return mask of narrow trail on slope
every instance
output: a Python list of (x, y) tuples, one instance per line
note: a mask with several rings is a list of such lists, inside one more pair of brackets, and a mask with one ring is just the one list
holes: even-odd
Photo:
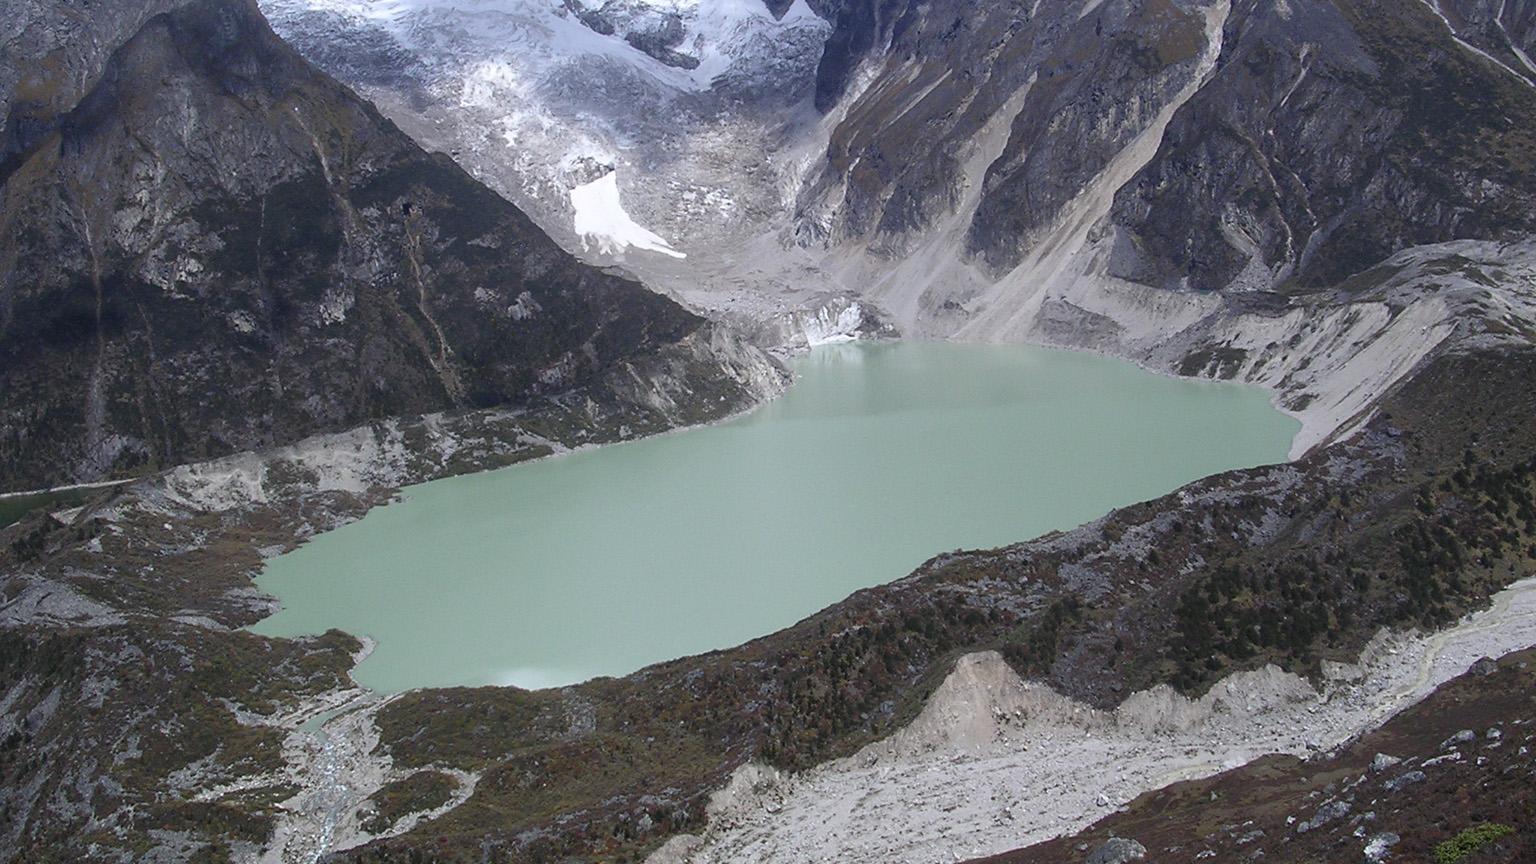
[[(1491, 608), (1469, 615), (1456, 627), (1436, 633), (1427, 639), (1416, 664), (1414, 678), (1383, 693), (1356, 735), (1378, 728), (1392, 717), (1424, 699), (1437, 687), (1457, 672), (1436, 680), (1435, 667), (1448, 648), (1457, 646), (1470, 636), (1496, 630), (1520, 621), (1536, 622), (1536, 601), (1527, 609), (1511, 612), (1516, 602), (1536, 594), (1536, 579), (1526, 579), (1495, 595)], [(1159, 776), (1155, 782), (1155, 788), (1204, 777), (1226, 769), (1224, 763), (1206, 762), (1175, 769)]]
[(1433, 680), (1435, 664), (1453, 640), (1460, 640), (1475, 634), (1492, 631), (1515, 621), (1526, 619), (1536, 620), (1536, 605), (1527, 610), (1510, 614), (1516, 600), (1522, 600), (1536, 592), (1536, 580), (1528, 578), (1495, 595), (1493, 605), (1490, 609), (1470, 615), (1459, 626), (1438, 633), (1431, 637), (1419, 662), (1416, 677), (1410, 685), (1389, 696), (1385, 701), (1422, 698), (1432, 686), (1438, 686)]

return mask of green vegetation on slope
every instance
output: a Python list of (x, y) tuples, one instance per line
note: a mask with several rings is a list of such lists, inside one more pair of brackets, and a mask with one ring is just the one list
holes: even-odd
[(372, 811), (363, 821), (361, 827), (370, 833), (381, 834), (391, 829), (403, 818), (409, 815), (433, 810), (450, 802), (458, 788), (458, 781), (450, 775), (437, 771), (419, 771), (403, 779), (388, 783), (368, 798)]
[(1482, 850), (1495, 841), (1515, 833), (1514, 829), (1507, 825), (1492, 823), (1484, 823), (1464, 830), (1455, 837), (1436, 846), (1434, 854), (1436, 864), (1459, 864), (1470, 856)]

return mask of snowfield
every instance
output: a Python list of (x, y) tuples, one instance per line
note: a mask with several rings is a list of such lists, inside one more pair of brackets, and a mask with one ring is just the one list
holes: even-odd
[(623, 208), (617, 183), (618, 171), (613, 171), (596, 180), (572, 189), (570, 193), (570, 201), (575, 212), (574, 221), (576, 233), (580, 236), (584, 249), (591, 242), (604, 255), (618, 255), (631, 248), (654, 252), (685, 260), (686, 255), (672, 248), (663, 238), (634, 221)]

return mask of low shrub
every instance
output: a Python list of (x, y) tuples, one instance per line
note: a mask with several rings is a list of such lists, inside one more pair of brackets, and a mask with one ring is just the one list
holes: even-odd
[(1484, 823), (1464, 830), (1452, 839), (1440, 843), (1434, 850), (1435, 864), (1457, 864), (1494, 841), (1514, 833), (1514, 829), (1510, 826), (1496, 823)]

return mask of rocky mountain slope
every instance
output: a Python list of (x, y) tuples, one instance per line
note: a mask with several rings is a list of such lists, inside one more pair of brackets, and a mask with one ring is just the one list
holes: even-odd
[[(1201, 697), (1188, 699), (1163, 685), (1132, 694), (1112, 710), (1093, 708), (1019, 676), (995, 650), (962, 655), (911, 724), (849, 756), (795, 774), (749, 765), (709, 800), (710, 823), (699, 836), (673, 838), (653, 860), (794, 862), (822, 858), (848, 862), (925, 862), (986, 854), (1048, 839), (1071, 837), (1151, 791), (1269, 757), (1312, 759), (1346, 746), (1475, 664), (1479, 657), (1528, 646), (1536, 637), (1536, 582), (1528, 579), (1496, 596), (1492, 606), (1437, 634), (1394, 634), (1373, 640), (1357, 663), (1327, 664), (1322, 675), (1309, 680), (1268, 667), (1226, 676)], [(1205, 800), (1206, 814), (1160, 828), (1202, 836), (1204, 818), (1221, 819), (1227, 802)], [(1083, 848), (1079, 839), (1060, 860), (1081, 864), (1103, 840)], [(1206, 849), (1194, 844), (1181, 851), (1192, 858)], [(1460, 718), (1453, 714), (1438, 719), (1449, 726)], [(1160, 857), (1178, 852), (1158, 847)]]
[(1486, 657), (1424, 702), (1336, 752), (1303, 760), (1275, 756), (1206, 780), (1178, 784), (1140, 798), (1081, 834), (983, 860), (988, 864), (1032, 864), (1150, 860), (1172, 862), (1264, 860), (1285, 862), (1362, 861), (1372, 864), (1388, 861), (1520, 862), (1536, 854), (1530, 823), (1533, 783), (1532, 679), (1534, 654), (1526, 650), (1495, 660)]
[[(1326, 445), (1299, 462), (1206, 479), (1076, 530), (995, 551), (940, 555), (903, 581), (861, 592), (783, 632), (729, 650), (555, 691), (427, 690), (382, 700), (360, 691), (343, 677), (354, 651), (366, 650), (349, 636), (292, 642), (230, 630), (265, 615), (269, 602), (251, 589), (260, 560), (387, 499), (394, 485), (636, 434), (709, 415), (684, 416), (661, 409), (645, 379), (702, 380), (686, 372), (689, 355), (715, 362), (729, 345), (676, 356), (667, 375), (610, 373), (591, 388), (518, 410), (462, 413), (320, 438), (294, 447), (191, 466), (0, 532), (0, 624), (15, 646), (3, 676), (5, 847), (24, 860), (311, 860), (325, 850), (340, 861), (634, 859), (673, 839), (665, 854), (712, 860), (742, 838), (730, 831), (742, 819), (711, 803), (720, 788), (762, 788), (747, 816), (758, 849), (795, 848), (796, 789), (816, 787), (818, 773), (777, 786), (773, 771), (800, 772), (851, 756), (853, 769), (835, 781), (843, 802), (879, 804), (878, 792), (944, 801), (959, 786), (925, 789), (945, 772), (970, 764), (938, 750), (938, 762), (862, 761), (906, 741), (922, 753), (929, 730), (1003, 729), (985, 758), (1015, 767), (1068, 745), (1060, 730), (1014, 732), (994, 712), (1003, 690), (964, 688), (952, 699), (959, 659), (990, 651), (997, 685), (1021, 678), (1067, 704), (1049, 718), (1167, 704), (1170, 721), (1199, 719), (1193, 696), (1223, 725), (1188, 728), (1189, 741), (1203, 737), (1220, 755), (1147, 761), (1127, 788), (1157, 789), (1170, 771), (1215, 771), (1266, 747), (1305, 754), (1309, 741), (1285, 733), (1318, 720), (1296, 693), (1357, 724), (1423, 696), (1461, 655), (1419, 665), (1408, 645), (1445, 645), (1445, 634), (1421, 638), (1407, 629), (1439, 630), (1536, 567), (1531, 317), (1512, 317), (1491, 302), (1536, 294), (1536, 282), (1500, 279), (1450, 254), (1424, 268), (1494, 283), (1448, 345), (1375, 404), (1379, 410), (1347, 441)], [(912, 829), (942, 858), (1013, 837), (986, 806), (908, 813)], [(1411, 659), (1385, 671), (1405, 697), (1374, 716), (1383, 692), (1375, 675), (1337, 693), (1320, 683), (1382, 645)], [(1520, 647), (1531, 626), (1530, 604), (1471, 621), (1473, 651)], [(857, 830), (843, 830), (831, 847), (852, 858), (883, 848)], [(1165, 737), (1123, 729), (1104, 746), (1128, 746), (1132, 755)], [(1046, 838), (1081, 824), (1097, 807), (1039, 825)], [(751, 365), (719, 383), (721, 396), (749, 385)], [(1319, 741), (1355, 727), (1334, 722)], [(982, 794), (1003, 794), (980, 773)]]
[(514, 403), (580, 386), (608, 369), (680, 343), (703, 327), (703, 321), (629, 279), (577, 263), (521, 213), (442, 156), (428, 155), (365, 102), (309, 65), (271, 32), (253, 2), (203, 0), (82, 10), (63, 4), (6, 4), (27, 37), (8, 42), (1, 67), (26, 74), (5, 84), (5, 157), (0, 169), (0, 370), (0, 485), (13, 489), (141, 474), (178, 463), (283, 443), (385, 417)]
[[(1140, 799), (1123, 816), (1023, 860), (1086, 860), (1118, 829), (1163, 855), (1341, 853), (1393, 832), (1402, 851), (1423, 850), (1473, 824), (1395, 827), (1432, 808), (1456, 813), (1482, 783), (1507, 784), (1529, 765), (1483, 740), (1452, 745), (1465, 765), (1431, 752), (1454, 733), (1431, 706), (1350, 750), (1350, 742), (1478, 657), (1529, 644), (1536, 527), (1536, 255), (1531, 242), (1531, 4), (1480, 0), (1089, 0), (1028, 6), (894, 0), (353, 2), (266, 0), (279, 30), (413, 134), (514, 199), (569, 249), (632, 269), (774, 341), (810, 341), (887, 319), (907, 333), (1043, 341), (1117, 353), (1167, 371), (1264, 383), (1306, 422), (1293, 463), (1216, 476), (1070, 531), (996, 550), (953, 553), (748, 645), (559, 690), (425, 690), (379, 700), (344, 675), (364, 644), (347, 635), (272, 641), (239, 631), (270, 608), (251, 583), (262, 559), (382, 503), (402, 484), (713, 419), (783, 385), (760, 351), (615, 277), (571, 263), (496, 199), (471, 196), (473, 219), (444, 199), (464, 175), (410, 148), (369, 109), (300, 64), (254, 22), (248, 3), (182, 0), (119, 19), (41, 3), (62, 21), (10, 46), (49, 86), (5, 78), (7, 197), (58, 217), (19, 222), (12, 248), (49, 238), (96, 298), (88, 238), (165, 227), (160, 257), (99, 257), (139, 304), (115, 319), (88, 313), (86, 334), (139, 333), (65, 365), (87, 396), (96, 359), (130, 355), (159, 376), (160, 319), (190, 327), (175, 292), (209, 284), (182, 260), (219, 260), (224, 246), (187, 254), (150, 195), (105, 224), (72, 217), (70, 185), (138, 176), (105, 154), (179, 153), (208, 134), (130, 141), (202, 114), (162, 100), (178, 94), (271, 129), (252, 147), (229, 125), (193, 176), (231, 201), (273, 153), (330, 205), (296, 231), (256, 226), (233, 280), (291, 276), (301, 332), (341, 333), (290, 362), (298, 380), (381, 338), (412, 411), (476, 405), (469, 382), (520, 389), (519, 406), (427, 414), (186, 466), (0, 532), (0, 860), (468, 861), (804, 860), (806, 844), (843, 860), (962, 859), (1074, 834), (1123, 797), (1069, 776), (1126, 754), (1125, 797), (1273, 752), (1339, 749), (1336, 762), (1264, 762), (1239, 775)], [(1425, 774), (1414, 810), (1386, 799), (1376, 833), (1362, 819), (1377, 786), (1347, 788), (1377, 748), (1411, 758), (1383, 779)], [(1442, 694), (1512, 737), (1522, 705), (1504, 688), (1457, 682)], [(533, 384), (465, 347), (523, 332)], [(96, 91), (154, 110), (142, 129), (86, 97)], [(504, 259), (483, 243), (482, 210), (529, 256)], [(589, 290), (539, 295), (530, 258)], [(315, 324), (330, 290), (356, 283), (344, 321)], [(150, 69), (175, 86), (130, 88), (116, 70)], [(1513, 861), (1529, 838), (1501, 835), (1486, 854)], [(479, 307), (470, 278), (513, 286)], [(1237, 820), (1207, 806), (1210, 792), (1236, 797)], [(894, 813), (905, 820), (896, 836), (861, 829)], [(228, 30), (261, 36), (208, 55)], [(279, 259), (268, 238), (324, 262)], [(1524, 798), (1480, 805), (1491, 823)], [(251, 74), (273, 58), (294, 77)], [(1489, 680), (1525, 682), (1509, 664)], [(1167, 807), (1179, 824), (1147, 827)], [(339, 266), (354, 282), (315, 279)]]
[[(1104, 274), (1156, 285), (1181, 282), (1197, 289), (1270, 288), (1293, 277), (1303, 285), (1338, 280), (1410, 245), (1469, 237), (1492, 238), (1529, 229), (1531, 190), (1526, 154), (1531, 83), (1523, 73), (1450, 38), (1446, 24), (1429, 4), (1356, 2), (1238, 3), (1202, 5), (1166, 2), (1063, 4), (1055, 14), (966, 16), (936, 7), (898, 4), (861, 41), (890, 47), (858, 58), (872, 82), (851, 97), (824, 174), (838, 192), (827, 202), (830, 230), (889, 246), (953, 210), (962, 181), (959, 155), (974, 138), (975, 129), (1026, 82), (1031, 87), (1000, 155), (993, 157), (967, 235), (967, 255), (994, 276), (1018, 268), (1038, 246), (1066, 205), (1097, 180), (1114, 182), (1115, 207), (1096, 234), (1125, 233), (1103, 248), (1116, 256)], [(924, 158), (867, 164), (917, 126), (950, 131), (923, 137)], [(1104, 173), (1133, 140), (1154, 133), (1128, 171)], [(877, 104), (911, 106), (896, 124)], [(974, 50), (987, 37), (999, 40), (993, 53)], [(962, 57), (966, 74), (940, 77)], [(1175, 118), (1158, 117), (1169, 104), (1181, 107)], [(838, 141), (858, 133), (845, 155)], [(847, 169), (855, 160), (865, 165), (856, 178)], [(1261, 269), (1236, 283), (1250, 264)]]
[[(1310, 426), (1332, 426), (1359, 407), (1341, 394), (1379, 391), (1419, 362), (1409, 345), (1431, 348), (1445, 325), (1432, 290), (1399, 291), (1386, 316), (1359, 306), (1342, 319), (1310, 314), (1320, 304), (1342, 310), (1351, 302), (1333, 289), (1393, 256), (1459, 238), (1501, 243), (1529, 236), (1536, 178), (1530, 159), (1536, 92), (1526, 78), (1455, 37), (1433, 8), (1421, 3), (1325, 2), (1123, 3), (1061, 4), (1011, 23), (939, 14), (934, 6), (895, 4), (865, 22), (893, 40), (857, 57), (846, 93), (833, 111), (830, 156), (797, 201), (799, 242), (827, 248), (824, 261), (901, 327), (971, 339), (1032, 340), (1113, 352), (1168, 371), (1225, 376), (1267, 384)], [(1301, 331), (1252, 343), (1254, 316), (1297, 319)], [(1402, 364), (1355, 363), (1362, 353), (1406, 359)], [(1320, 363), (1339, 371), (1327, 385), (1312, 371)], [(939, 35), (947, 21), (964, 21), (951, 40)], [(969, 74), (939, 78), (958, 61)], [(1235, 359), (1226, 366), (1200, 362), (1216, 355)]]
[(784, 136), (782, 126), (815, 119), (804, 106), (814, 88), (815, 67), (830, 27), (801, 0), (771, 9), (756, 0), (625, 0), (518, 0), (375, 3), (269, 0), (261, 5), (281, 34), (310, 57), (375, 101), (409, 132), (430, 146), (455, 153), (456, 158), (572, 246), (578, 243), (571, 190), (614, 172), (626, 207), (648, 228), (680, 246), (746, 225), (759, 225), (783, 209), (763, 152)]
[(83, 506), (35, 513), (0, 534), (0, 861), (307, 861), (359, 830), (341, 821), (384, 780), (338, 789), (337, 747), (324, 748), (301, 726), (321, 713), (367, 698), (346, 673), (368, 647), (353, 636), (335, 632), (299, 641), (266, 639), (240, 629), (272, 613), (274, 602), (253, 588), (263, 560), (388, 501), (399, 486), (703, 422), (771, 395), (784, 385), (778, 369), (726, 331), (705, 327), (674, 347), (608, 369), (589, 385), (514, 408), (427, 415), (311, 438), (291, 446), (182, 467), (148, 480), (94, 494)]
[[(626, 162), (622, 186), (644, 223), (706, 253), (727, 223), (744, 222), (739, 236), (783, 229), (784, 204), (793, 205), (785, 243), (837, 262), (869, 252), (888, 263), (907, 258), (940, 223), (958, 221), (963, 235), (942, 252), (952, 265), (975, 264), (995, 283), (1056, 239), (1093, 230), (1098, 250), (1116, 260), (1098, 263), (1096, 274), (1148, 284), (1243, 290), (1336, 281), (1410, 245), (1464, 238), (1492, 239), (1529, 228), (1528, 99), (1532, 73), (1522, 56), (1533, 29), (1526, 3), (1313, 1), (1294, 3), (1092, 2), (978, 9), (953, 4), (844, 0), (792, 4), (639, 2), (588, 6), (524, 0), (462, 6), (323, 4), (306, 0), (268, 0), (280, 30), (381, 101), (392, 116), (449, 150), (505, 191), (528, 196), (535, 217), (561, 227), (571, 224), (561, 176), (583, 155)], [(636, 26), (660, 33), (665, 21), (698, 58), (717, 58), (724, 75), (679, 78), (675, 64), (634, 47)], [(920, 287), (934, 294), (913, 308), (893, 309), (903, 325), (951, 330), (961, 322), (933, 320), (946, 303), (967, 304), (966, 287), (934, 281)], [(700, 197), (766, 203), (705, 222), (685, 213)], [(734, 176), (704, 171), (686, 154), (707, 150), (717, 158), (757, 162)], [(1062, 208), (1086, 196), (1113, 202), (1113, 212), (1069, 213)], [(826, 115), (813, 124), (788, 107), (798, 101)], [(1193, 236), (1178, 233), (1179, 219), (1205, 213)], [(716, 185), (668, 195), (685, 177)], [(783, 291), (766, 272), (745, 288)], [(535, 138), (555, 110), (563, 128)], [(578, 74), (595, 85), (573, 93)], [(773, 95), (740, 89), (749, 80)], [(759, 135), (751, 155), (738, 145)]]
[[(910, 335), (1050, 343), (1114, 353), (1165, 371), (1236, 378), (1273, 387), (1311, 429), (1337, 429), (1375, 392), (1406, 374), (1454, 326), (1434, 292), (1405, 286), (1390, 303), (1352, 302), (1333, 288), (1391, 258), (1451, 241), (1487, 242), (1485, 259), (1533, 229), (1536, 88), (1520, 55), (1532, 35), (1528, 3), (1302, 0), (1296, 2), (1121, 0), (1012, 6), (855, 0), (796, 3), (629, 3), (652, 18), (678, 10), (690, 34), (725, 8), (755, 23), (762, 37), (724, 51), (741, 75), (681, 81), (678, 69), (582, 22), (584, 5), (522, 0), (442, 8), (266, 0), (281, 32), (375, 99), (391, 117), (517, 201), (568, 247), (597, 261), (617, 260), (699, 309), (756, 328), (765, 341), (807, 342), (807, 324), (858, 307), (849, 328), (876, 322)], [(572, 203), (596, 176), (613, 185), (604, 207), (662, 243), (593, 243), (578, 230), (595, 222)], [(1287, 332), (1236, 348), (1259, 317), (1292, 322)], [(737, 86), (742, 78), (775, 83), (771, 95)], [(1345, 312), (1313, 317), (1319, 304)]]

